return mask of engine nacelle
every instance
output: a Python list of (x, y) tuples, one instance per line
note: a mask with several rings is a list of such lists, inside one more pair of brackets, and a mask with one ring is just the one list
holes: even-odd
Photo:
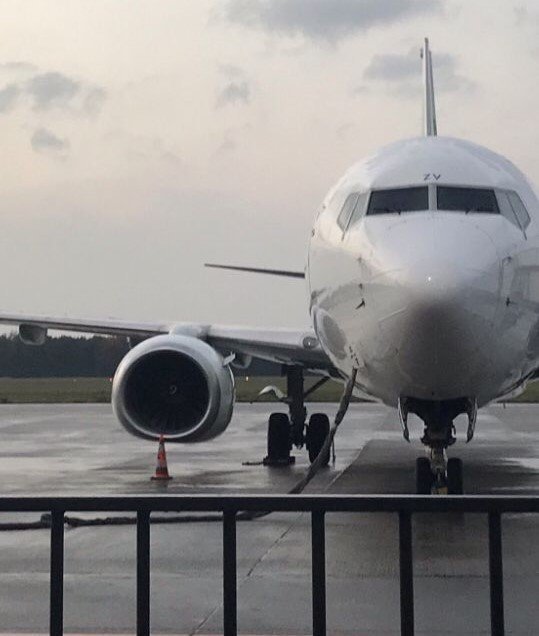
[(123, 358), (114, 376), (112, 391), (112, 406), (119, 421), (131, 434), (148, 439), (156, 439), (165, 434), (167, 440), (184, 443), (204, 441), (217, 436), (225, 430), (231, 420), (235, 396), (233, 375), (228, 365), (224, 364), (222, 356), (205, 342), (191, 336), (175, 335), (164, 335), (150, 338), (137, 345)]

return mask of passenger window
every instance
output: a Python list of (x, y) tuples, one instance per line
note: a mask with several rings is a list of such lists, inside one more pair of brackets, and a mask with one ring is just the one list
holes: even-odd
[(351, 193), (346, 199), (341, 210), (337, 219), (337, 223), (340, 228), (344, 232), (347, 227), (359, 195), (356, 193)]
[(498, 214), (500, 212), (498, 206), (494, 191), (489, 189), (437, 186), (437, 209), (447, 211), (461, 211), (465, 212)]
[(409, 188), (402, 188), (373, 191), (370, 197), (367, 213), (367, 215), (373, 215), (414, 211), (423, 211), (429, 209), (428, 196), (428, 187), (411, 187)]
[(526, 229), (530, 222), (530, 217), (522, 201), (519, 196), (516, 192), (508, 192), (507, 194), (512, 208), (521, 226), (522, 230)]

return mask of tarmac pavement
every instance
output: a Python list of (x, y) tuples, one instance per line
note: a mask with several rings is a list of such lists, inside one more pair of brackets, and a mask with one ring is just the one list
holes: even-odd
[[(298, 451), (296, 466), (274, 469), (253, 465), (265, 455), (265, 428), (271, 405), (240, 405), (228, 430), (220, 438), (200, 445), (167, 445), (169, 469), (174, 479), (166, 485), (149, 480), (155, 468), (156, 445), (130, 437), (116, 422), (108, 405), (0, 405), (0, 477), (3, 494), (37, 494), (242, 493), (285, 493), (308, 468), (304, 451)], [(483, 515), (416, 515), (413, 522), (416, 634), (490, 634), (489, 611), (487, 523)], [(335, 635), (399, 634), (398, 533), (396, 516), (387, 514), (327, 515), (328, 632)], [(241, 634), (311, 634), (311, 597), (310, 517), (299, 514), (274, 514), (262, 519), (238, 524), (238, 623)], [(220, 522), (152, 526), (152, 634), (222, 634), (222, 531)], [(66, 528), (65, 541), (65, 626), (68, 633), (135, 633), (135, 530), (133, 526)], [(413, 493), (415, 459), (422, 452), (419, 421), (412, 421), (412, 445), (403, 442), (396, 413), (376, 404), (354, 404), (338, 432), (336, 465), (321, 472), (310, 485), (307, 492), (348, 493)], [(467, 493), (539, 494), (539, 406), (529, 405), (496, 406), (480, 411), (475, 440), (469, 446), (459, 441), (451, 454), (464, 458), (465, 486)], [(49, 530), (0, 531), (0, 632), (48, 632)], [(538, 634), (539, 610), (536, 606), (539, 588), (539, 519), (532, 515), (505, 515), (503, 522), (507, 634)], [(337, 405), (311, 405), (332, 415)], [(465, 438), (465, 421), (457, 421), (459, 440)], [(3, 514), (0, 521), (21, 520), (24, 516)]]

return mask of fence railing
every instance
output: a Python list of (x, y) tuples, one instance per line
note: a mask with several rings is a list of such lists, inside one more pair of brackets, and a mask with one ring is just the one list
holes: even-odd
[(488, 516), (490, 600), (491, 633), (496, 636), (504, 635), (503, 555), (502, 550), (502, 515), (506, 513), (539, 513), (539, 496), (437, 496), (289, 495), (279, 496), (257, 495), (222, 496), (200, 495), (69, 497), (0, 497), (0, 512), (51, 512), (50, 631), (51, 636), (61, 636), (63, 632), (64, 518), (65, 512), (136, 512), (137, 553), (136, 558), (137, 598), (137, 636), (150, 636), (150, 516), (152, 512), (222, 512), (223, 540), (223, 584), (224, 636), (237, 635), (237, 596), (236, 527), (239, 512), (302, 512), (311, 514), (312, 574), (312, 632), (314, 636), (326, 636), (325, 516), (329, 513), (396, 513), (399, 521), (400, 594), (401, 635), (414, 636), (413, 554), (412, 517), (413, 513), (480, 513)]

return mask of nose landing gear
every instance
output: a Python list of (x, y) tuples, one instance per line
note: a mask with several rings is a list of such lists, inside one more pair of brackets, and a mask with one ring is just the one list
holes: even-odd
[(416, 460), (416, 490), (417, 494), (425, 495), (432, 494), (446, 494), (463, 495), (463, 464), (460, 458), (453, 457), (446, 460), (445, 454), (445, 450), (437, 451), (431, 448), (430, 457), (421, 457)]
[(445, 449), (431, 448), (430, 450), (429, 457), (421, 457), (416, 460), (416, 490), (417, 494), (425, 495), (432, 494), (450, 494), (459, 495), (463, 494), (463, 464), (460, 458), (452, 457), (448, 459), (446, 457)]
[(470, 399), (463, 399), (434, 402), (410, 399), (406, 401), (407, 410), (415, 413), (423, 420), (425, 425), (424, 434), (420, 441), (428, 448), (428, 456), (416, 459), (416, 494), (463, 494), (463, 464), (461, 459), (452, 457), (448, 459), (446, 453), (447, 448), (456, 442), (455, 431), (453, 420), (461, 413), (467, 413), (471, 423), (468, 430), (468, 439), (470, 439), (470, 427), (475, 426), (477, 407), (470, 409)]

